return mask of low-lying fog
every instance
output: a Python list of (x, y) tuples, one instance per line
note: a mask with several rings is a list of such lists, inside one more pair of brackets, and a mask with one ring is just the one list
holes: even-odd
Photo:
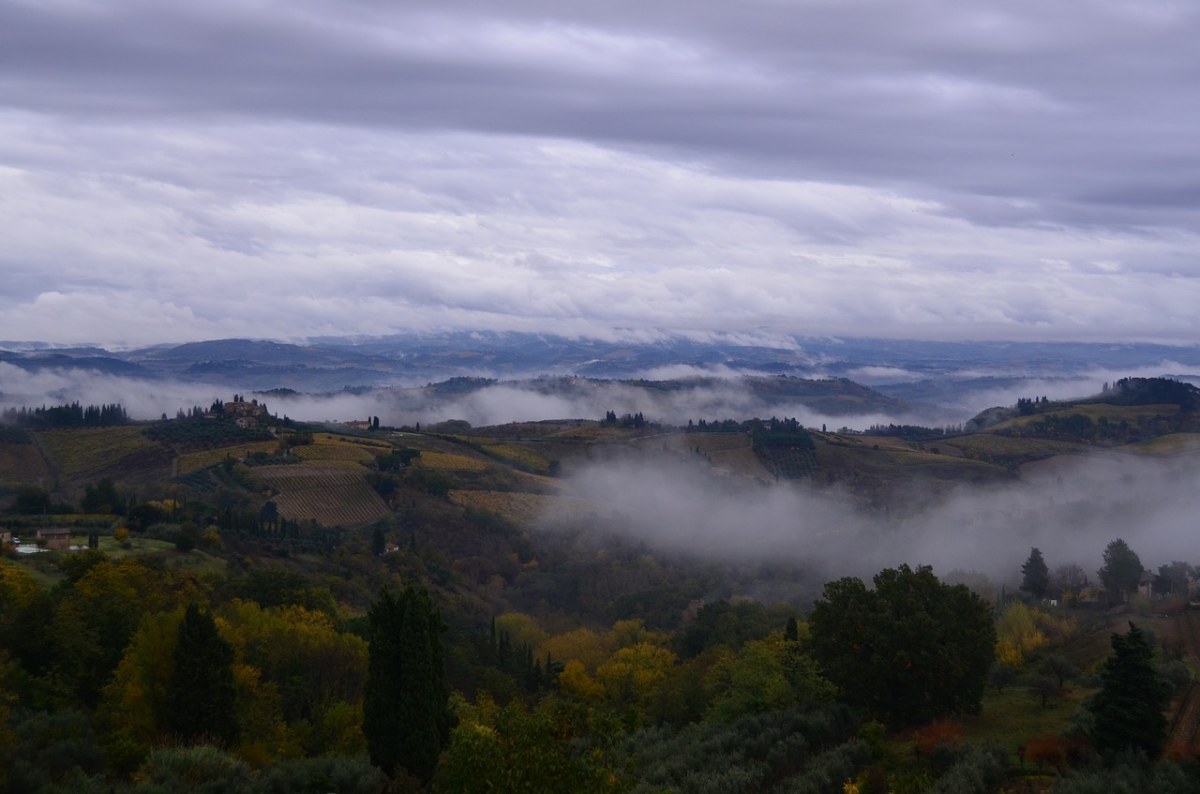
[[(1115, 537), (1125, 537), (1149, 568), (1177, 559), (1200, 563), (1200, 456), (1187, 455), (1166, 461), (1114, 453), (1077, 459), (1004, 487), (962, 489), (947, 497), (929, 498), (929, 507), (917, 515), (884, 519), (859, 510), (842, 494), (785, 486), (760, 486), (733, 480), (716, 480), (685, 464), (608, 464), (579, 471), (570, 482), (579, 493), (620, 513), (623, 530), (665, 549), (748, 559), (790, 559), (822, 566), (832, 575), (870, 575), (881, 568), (903, 562), (932, 564), (942, 574), (954, 569), (979, 570), (1003, 582), (1011, 580), (1033, 545), (1042, 549), (1050, 566), (1076, 562), (1093, 576), (1105, 545)], [(1046, 393), (1053, 397), (1089, 394), (1122, 375), (1099, 372), (1068, 382), (1046, 382), (1044, 391), (1031, 383), (937, 418), (896, 415), (825, 416), (798, 405), (764, 405), (734, 379), (711, 387), (652, 393), (623, 383), (582, 381), (568, 394), (539, 392), (539, 383), (497, 384), (468, 394), (432, 399), (425, 389), (383, 390), (367, 393), (263, 398), (272, 412), (305, 421), (346, 420), (378, 416), (385, 425), (430, 424), (449, 419), (464, 419), (477, 426), (557, 418), (599, 419), (610, 409), (618, 414), (642, 412), (648, 421), (684, 425), (690, 419), (796, 416), (806, 426), (865, 428), (876, 423), (958, 424), (991, 404), (1013, 404), (1017, 397)], [(164, 381), (140, 381), (73, 370), (28, 371), (0, 362), (0, 407), (55, 405), (76, 400), (84, 404), (122, 403), (134, 419), (152, 419), (233, 396), (231, 387)]]
[[(1019, 568), (1035, 545), (1042, 551), (1050, 569), (1075, 562), (1095, 581), (1105, 546), (1118, 536), (1125, 539), (1149, 569), (1177, 560), (1200, 564), (1200, 455), (1194, 452), (1169, 459), (1151, 459), (1130, 453), (1105, 453), (1076, 458), (1057, 458), (1034, 467), (1027, 478), (998, 487), (963, 486), (948, 495), (929, 495), (919, 513), (899, 517), (858, 509), (845, 493), (791, 485), (759, 485), (743, 479), (711, 477), (687, 463), (609, 463), (589, 466), (572, 474), (568, 482), (579, 496), (607, 508), (611, 514), (602, 523), (606, 531), (624, 532), (664, 551), (726, 559), (774, 562), (792, 561), (827, 577), (854, 575), (868, 578), (880, 569), (904, 563), (932, 565), (939, 575), (958, 570), (981, 572), (999, 584), (1019, 581)], [(569, 518), (552, 512), (542, 518), (547, 529), (560, 525)]]
[[(1169, 361), (1142, 371), (1118, 373), (1099, 370), (1066, 378), (1028, 378), (1006, 388), (978, 388), (969, 381), (986, 373), (962, 372), (962, 391), (950, 387), (939, 405), (914, 405), (910, 411), (829, 414), (796, 402), (771, 402), (760, 399), (739, 379), (740, 374), (724, 368), (706, 369), (682, 365), (642, 373), (648, 381), (706, 377), (702, 384), (670, 390), (645, 389), (626, 382), (585, 380), (503, 381), (463, 394), (439, 394), (428, 388), (385, 388), (359, 393), (268, 395), (232, 386), (163, 380), (138, 380), (74, 369), (47, 369), (31, 372), (0, 361), (0, 407), (33, 407), (77, 401), (83, 404), (122, 403), (133, 419), (150, 420), (195, 406), (208, 407), (215, 399), (228, 400), (235, 392), (259, 398), (274, 413), (302, 421), (346, 421), (378, 416), (384, 425), (429, 425), (448, 420), (464, 420), (477, 427), (549, 419), (601, 419), (610, 409), (619, 415), (641, 413), (651, 423), (683, 426), (690, 420), (763, 417), (794, 417), (807, 426), (864, 430), (875, 424), (917, 424), (935, 427), (959, 425), (990, 406), (1015, 404), (1018, 397), (1048, 396), (1052, 399), (1078, 397), (1098, 393), (1103, 384), (1127, 376), (1158, 375), (1171, 371)], [(906, 379), (902, 370), (873, 368), (857, 373), (860, 382), (871, 387)]]

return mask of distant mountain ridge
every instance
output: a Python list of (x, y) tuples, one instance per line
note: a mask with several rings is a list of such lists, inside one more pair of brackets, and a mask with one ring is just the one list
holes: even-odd
[(930, 342), (903, 340), (813, 338), (758, 340), (727, 337), (700, 340), (668, 335), (645, 341), (609, 341), (524, 333), (456, 332), (432, 334), (408, 334), (369, 338), (324, 338), (301, 344), (265, 340), (229, 339), (154, 346), (125, 351), (109, 351), (93, 346), (55, 347), (41, 343), (0, 343), (0, 362), (31, 372), (73, 370), (146, 380), (167, 378), (258, 391), (281, 389), (313, 394), (441, 382), (463, 377), (509, 380), (565, 376), (625, 380), (670, 381), (702, 376), (785, 376), (814, 380), (843, 378), (867, 386), (890, 399), (909, 404), (947, 404), (990, 392), (1019, 390), (1027, 382), (1077, 378), (1101, 371), (1131, 373), (1157, 367), (1179, 379), (1200, 382), (1200, 347), (1141, 344), (990, 342)]

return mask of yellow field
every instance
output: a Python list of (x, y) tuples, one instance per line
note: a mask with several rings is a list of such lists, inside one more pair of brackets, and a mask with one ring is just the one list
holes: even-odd
[(292, 449), (293, 454), (309, 462), (347, 461), (364, 464), (370, 464), (378, 454), (388, 451), (391, 448), (383, 445), (369, 445), (360, 444), (332, 434), (321, 433), (314, 436), (314, 443), (310, 445), (298, 446)]
[(57, 470), (65, 479), (78, 479), (92, 472), (111, 467), (137, 451), (158, 446), (143, 435), (140, 427), (133, 426), (123, 427), (87, 428), (43, 431), (36, 434)]
[(421, 466), (434, 469), (445, 470), (472, 471), (482, 471), (490, 465), (485, 461), (463, 455), (442, 452), (426, 451), (421, 454), (418, 460)]
[(489, 454), (494, 455), (530, 470), (543, 473), (549, 470), (549, 461), (529, 447), (511, 443), (486, 444), (485, 451)]
[(273, 441), (262, 441), (230, 447), (192, 452), (180, 455), (178, 461), (178, 475), (183, 475), (221, 463), (229, 456), (237, 459), (261, 451), (272, 455), (278, 448), (278, 443)]

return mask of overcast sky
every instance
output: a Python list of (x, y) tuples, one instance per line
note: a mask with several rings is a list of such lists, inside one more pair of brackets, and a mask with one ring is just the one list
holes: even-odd
[(476, 328), (608, 335), (612, 329), (962, 339), (1197, 341), (1200, 333), (1200, 5), (1194, 2), (885, 0), (764, 1), (368, 0), (0, 0), (0, 339), (133, 344), (242, 336), (296, 340), (315, 335)]

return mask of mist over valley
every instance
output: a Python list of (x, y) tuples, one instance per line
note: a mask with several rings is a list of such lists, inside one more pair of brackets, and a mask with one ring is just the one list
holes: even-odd
[[(1016, 403), (1031, 398), (1065, 416), (1122, 377), (1172, 377), (1181, 383), (1200, 382), (1200, 354), (1193, 348), (1145, 345), (925, 343), (851, 339), (801, 340), (769, 346), (674, 339), (617, 343), (508, 335), (448, 336), (399, 339), (324, 341), (309, 345), (233, 340), (121, 351), (22, 344), (0, 354), (0, 406), (10, 410), (68, 403), (121, 404), (134, 421), (170, 420), (241, 393), (280, 418), (338, 432), (364, 422), (408, 431), (381, 441), (402, 445), (437, 439), (454, 456), (458, 437), (472, 455), (504, 445), (527, 448), (532, 467), (518, 454), (484, 457), (487, 466), (554, 475), (516, 515), (541, 533), (568, 527), (596, 538), (623, 537), (665, 554), (714, 560), (793, 565), (811, 582), (903, 563), (934, 565), (938, 572), (973, 570), (1010, 585), (1018, 559), (1034, 545), (1052, 558), (1093, 570), (1106, 538), (1121, 536), (1156, 556), (1190, 559), (1197, 550), (1188, 515), (1196, 514), (1195, 455), (1187, 419), (1173, 419), (1177, 440), (1146, 447), (1171, 427), (1146, 422), (1117, 439), (1037, 431), (1022, 441)], [(793, 420), (814, 446), (773, 461), (741, 422), (773, 418)], [(475, 488), (453, 466), (445, 471), (464, 505)], [(644, 429), (602, 428), (605, 416), (644, 423)], [(723, 422), (737, 425), (723, 433), (690, 432)], [(78, 477), (61, 485), (63, 497), (87, 483)], [(510, 482), (492, 492), (530, 490)], [(13, 494), (21, 479), (9, 477), (3, 486)], [(363, 477), (372, 466), (370, 456), (361, 460)], [(353, 379), (329, 390), (331, 378)]]

